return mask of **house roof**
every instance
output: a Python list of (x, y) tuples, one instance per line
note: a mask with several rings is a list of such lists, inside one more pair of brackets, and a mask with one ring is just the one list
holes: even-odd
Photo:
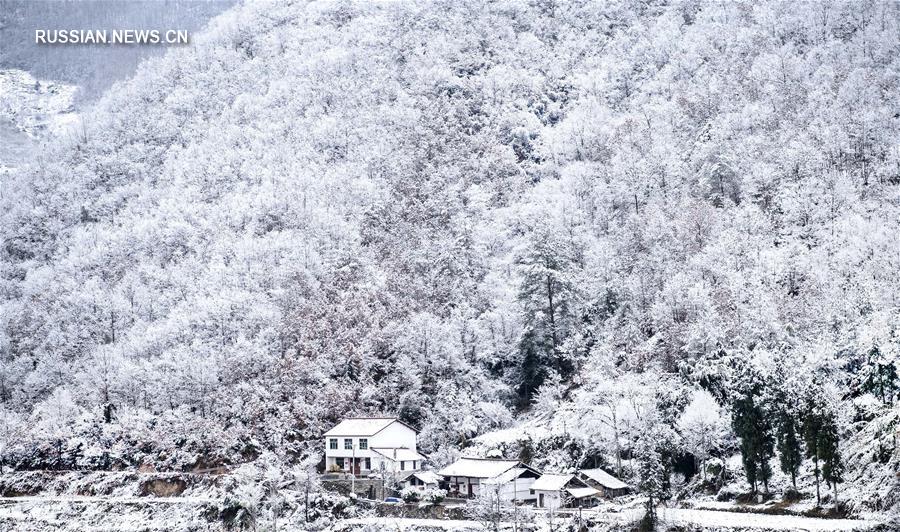
[(625, 489), (630, 487), (620, 480), (601, 469), (597, 468), (598, 469), (588, 469), (580, 470), (580, 473), (601, 485), (602, 486), (609, 489)]
[(393, 461), (414, 461), (425, 460), (426, 457), (413, 450), (406, 448), (369, 448), (374, 452)]
[(580, 488), (571, 488), (565, 489), (573, 498), (578, 499), (597, 495), (601, 492), (593, 488), (589, 487), (584, 487)]
[(485, 479), (497, 477), (513, 468), (521, 465), (518, 460), (493, 459), (464, 457), (449, 465), (437, 473), (446, 477), (451, 476), (477, 478), (485, 478)]
[(545, 491), (558, 491), (563, 489), (568, 482), (572, 480), (573, 475), (569, 474), (544, 474), (537, 479), (531, 487), (531, 489)]
[(491, 478), (484, 481), (485, 484), (504, 484), (512, 481), (517, 478), (527, 470), (521, 467), (514, 467), (496, 476)]
[(414, 476), (426, 484), (433, 484), (437, 483), (442, 480), (442, 477), (433, 471), (418, 471), (409, 476)]
[(399, 423), (415, 431), (415, 429), (393, 417), (360, 417), (356, 418), (346, 418), (325, 433), (324, 436), (373, 436), (394, 423)]

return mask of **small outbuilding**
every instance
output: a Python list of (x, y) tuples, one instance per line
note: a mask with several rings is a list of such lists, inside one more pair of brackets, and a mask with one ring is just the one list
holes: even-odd
[(577, 472), (578, 478), (588, 486), (594, 488), (600, 492), (599, 497), (610, 498), (617, 497), (629, 493), (631, 490), (630, 486), (602, 469), (598, 468), (594, 469), (584, 469)]
[(537, 498), (536, 504), (540, 508), (555, 509), (563, 507), (588, 507), (596, 504), (600, 491), (589, 486), (575, 475), (571, 474), (544, 474), (533, 483), (532, 488)]
[(439, 475), (443, 476), (450, 494), (462, 497), (475, 497), (484, 489), (496, 489), (500, 496), (501, 500), (509, 501), (528, 502), (536, 500), (531, 486), (540, 475), (539, 471), (517, 460), (509, 460), (489, 458), (475, 458), (467, 457), (460, 459), (439, 471)]
[(432, 471), (419, 471), (411, 474), (404, 479), (403, 484), (404, 487), (410, 487), (423, 492), (438, 489), (441, 481), (443, 481), (443, 477)]

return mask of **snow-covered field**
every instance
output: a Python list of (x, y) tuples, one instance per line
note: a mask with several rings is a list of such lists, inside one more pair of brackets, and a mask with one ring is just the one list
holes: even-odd
[[(701, 510), (666, 509), (659, 511), (662, 525), (690, 525), (715, 530), (744, 530), (799, 531), (816, 532), (868, 530), (877, 525), (877, 521), (861, 520), (837, 519), (832, 520), (792, 516), (750, 515), (732, 512)], [(341, 521), (332, 528), (335, 532), (371, 527), (386, 530), (416, 530), (427, 529), (458, 530), (483, 529), (482, 524), (474, 521), (367, 517)], [(620, 513), (594, 512), (584, 511), (583, 518), (594, 518), (598, 521), (616, 526), (626, 527), (640, 519), (642, 512), (638, 510), (630, 510)], [(536, 524), (540, 527), (550, 527), (546, 519), (539, 519)], [(503, 528), (512, 530), (514, 523), (504, 523)]]
[[(114, 497), (50, 496), (36, 497), (0, 498), (0, 529), (41, 532), (85, 530), (106, 531), (161, 531), (216, 530), (225, 529), (225, 524), (212, 517), (212, 512), (223, 502), (203, 497)], [(825, 519), (795, 516), (752, 514), (720, 510), (659, 508), (660, 523), (665, 526), (687, 526), (709, 530), (809, 531), (816, 532), (873, 530), (881, 521), (877, 519)], [(481, 522), (469, 520), (444, 520), (365, 516), (333, 520), (328, 530), (339, 532), (355, 530), (479, 530), (484, 528)], [(640, 507), (619, 508), (609, 505), (599, 510), (584, 510), (581, 517), (612, 530), (624, 529), (641, 519), (644, 511)], [(536, 514), (535, 525), (538, 530), (549, 530), (575, 518), (576, 513), (556, 513), (551, 520), (547, 514)], [(256, 524), (264, 529), (272, 524), (272, 517), (262, 513)], [(299, 514), (282, 517), (282, 524), (297, 523)], [(514, 529), (514, 523), (504, 523), (502, 529)]]
[(203, 507), (208, 502), (191, 498), (143, 498), (69, 497), (26, 497), (19, 500), (11, 500), (7, 498), (0, 500), (0, 530), (14, 530), (23, 532), (68, 531), (180, 531), (209, 529), (210, 521), (204, 517)]
[(806, 517), (757, 514), (709, 510), (687, 509), (665, 509), (660, 511), (660, 519), (662, 523), (671, 525), (682, 524), (688, 524), (717, 529), (730, 528), (754, 528), (762, 530), (831, 531), (867, 530), (877, 525), (878, 521), (868, 520), (842, 519), (823, 519)]

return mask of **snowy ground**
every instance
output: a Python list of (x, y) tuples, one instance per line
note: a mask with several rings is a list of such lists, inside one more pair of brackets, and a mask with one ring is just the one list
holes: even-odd
[[(37, 531), (64, 530), (176, 530), (217, 529), (223, 524), (205, 516), (207, 511), (218, 506), (221, 501), (206, 497), (180, 497), (82, 496), (63, 495), (53, 496), (0, 497), (0, 529)], [(746, 530), (777, 531), (790, 530), (816, 532), (870, 530), (880, 522), (873, 519), (824, 519), (796, 516), (767, 515), (704, 509), (659, 509), (659, 517), (665, 525), (689, 525), (714, 530)], [(482, 524), (476, 521), (398, 518), (388, 517), (359, 517), (336, 521), (329, 529), (338, 532), (360, 529), (421, 530), (461, 530), (482, 529)], [(608, 505), (599, 509), (583, 510), (581, 517), (612, 526), (614, 530), (627, 527), (642, 518), (643, 510), (640, 506), (622, 507)], [(538, 529), (551, 528), (547, 515), (537, 516)], [(554, 517), (557, 523), (572, 516), (557, 512)]]
[(823, 519), (795, 516), (787, 516), (743, 513), (723, 511), (692, 509), (660, 509), (660, 517), (663, 522), (669, 524), (690, 524), (712, 528), (757, 528), (765, 530), (824, 531), (834, 531), (865, 530), (876, 526), (878, 522), (867, 520), (839, 519)]
[(415, 519), (384, 517), (368, 517), (342, 520), (330, 529), (335, 532), (369, 526), (373, 526), (384, 529), (399, 530), (413, 530), (425, 528), (430, 528), (446, 530), (479, 530), (484, 527), (476, 521), (458, 520)]
[(72, 531), (175, 531), (208, 530), (211, 522), (205, 518), (203, 510), (208, 501), (187, 497), (162, 498), (144, 497), (28, 497), (0, 499), (0, 530), (15, 530), (21, 532)]
[[(660, 509), (660, 520), (667, 525), (693, 525), (717, 530), (738, 529), (752, 529), (780, 531), (785, 530), (815, 532), (866, 530), (878, 525), (875, 521), (839, 519), (831, 520), (792, 516), (754, 515), (722, 511), (674, 509)], [(412, 530), (424, 528), (450, 530), (481, 529), (483, 525), (473, 521), (372, 517), (343, 520), (332, 528), (335, 532), (367, 526), (395, 530)], [(618, 513), (584, 511), (584, 518), (593, 517), (602, 522), (625, 527), (637, 521), (643, 515), (641, 510), (629, 510)], [(513, 523), (506, 523), (505, 528), (513, 528)]]
[(201, 497), (139, 497), (89, 496), (34, 496), (12, 497), (0, 497), (0, 505), (5, 505), (39, 503), (61, 503), (84, 504), (113, 503), (120, 504), (204, 504), (217, 502), (216, 499)]

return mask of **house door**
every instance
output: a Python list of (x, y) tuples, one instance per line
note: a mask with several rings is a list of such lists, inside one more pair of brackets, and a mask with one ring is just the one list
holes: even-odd
[(542, 493), (540, 494), (539, 495), (539, 507), (543, 508), (544, 506), (544, 494)]
[(468, 484), (468, 496), (470, 497), (474, 496), (474, 488), (473, 484), (469, 483)]
[(353, 466), (353, 471), (354, 475), (360, 475), (360, 471), (361, 459), (357, 457), (354, 461)]

